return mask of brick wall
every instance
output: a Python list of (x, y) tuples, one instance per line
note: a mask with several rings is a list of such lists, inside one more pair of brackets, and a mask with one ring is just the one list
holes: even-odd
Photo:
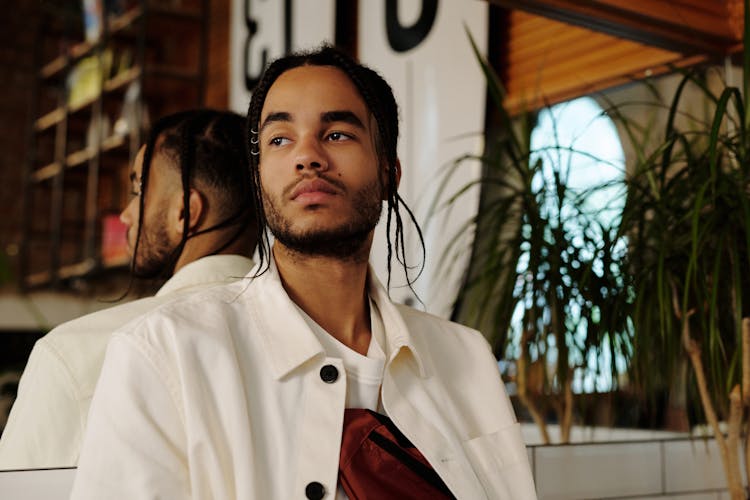
[(26, 154), (28, 116), (33, 78), (33, 49), (38, 0), (15, 0), (11, 9), (9, 5), (5, 5), (5, 13), (0, 16), (0, 215), (0, 253), (10, 253), (9, 263), (14, 267), (16, 259), (13, 255), (20, 241), (21, 233), (22, 201), (22, 176)]

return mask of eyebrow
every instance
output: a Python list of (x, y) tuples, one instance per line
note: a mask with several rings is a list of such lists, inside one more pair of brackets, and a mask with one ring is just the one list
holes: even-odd
[[(364, 130), (364, 125), (360, 119), (351, 111), (345, 110), (335, 110), (321, 113), (320, 117), (321, 122), (330, 124), (331, 123), (341, 122), (349, 124)], [(272, 123), (277, 122), (292, 122), (292, 115), (287, 112), (272, 112), (265, 119), (259, 129), (258, 134), (260, 135), (265, 128)]]
[(325, 112), (321, 114), (321, 121), (325, 123), (343, 122), (357, 127), (361, 129), (365, 128), (362, 122), (353, 112), (346, 110), (340, 111), (333, 111)]
[(277, 122), (291, 122), (292, 120), (291, 114), (287, 112), (271, 112), (266, 118), (263, 122), (258, 131), (259, 136), (265, 128), (272, 123)]

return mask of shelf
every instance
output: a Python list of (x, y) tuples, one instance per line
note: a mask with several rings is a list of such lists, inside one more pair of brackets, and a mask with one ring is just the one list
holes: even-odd
[[(97, 152), (94, 148), (86, 148), (72, 153), (67, 156), (65, 164), (67, 168), (73, 168), (89, 161), (96, 156)], [(114, 135), (105, 139), (100, 145), (99, 153), (108, 152), (123, 146), (125, 143), (125, 137), (120, 135)]]
[[(43, 66), (38, 74), (44, 79), (49, 79), (55, 77), (78, 60), (92, 53), (96, 47), (100, 45), (101, 41), (94, 42), (82, 41), (72, 46), (65, 52)], [(134, 25), (137, 20), (143, 15), (144, 11), (143, 7), (137, 5), (121, 15), (111, 19), (108, 26), (110, 36), (124, 31)], [(194, 21), (202, 21), (202, 16), (199, 11), (192, 9), (185, 9), (162, 6), (147, 7), (150, 14)]]
[(52, 111), (48, 113), (37, 119), (34, 125), (34, 131), (41, 132), (59, 123), (64, 119), (65, 115), (65, 108), (57, 108)]
[(112, 135), (102, 141), (101, 146), (101, 152), (108, 152), (123, 146), (126, 144), (126, 136), (120, 135)]
[(29, 275), (24, 279), (24, 283), (26, 287), (33, 288), (41, 286), (47, 284), (51, 281), (51, 275), (49, 271), (41, 271), (43, 272), (34, 273)]
[[(82, 262), (60, 267), (57, 273), (58, 279), (68, 279), (82, 277), (90, 273), (96, 268), (96, 262), (92, 259), (88, 259)], [(25, 285), (30, 288), (37, 287), (48, 284), (52, 281), (52, 274), (48, 271), (43, 271), (31, 274), (25, 277)]]
[[(100, 45), (101, 40), (96, 42), (84, 41), (74, 44), (65, 52), (43, 66), (39, 72), (40, 77), (44, 79), (49, 79), (56, 76), (77, 61), (90, 54)], [(142, 7), (138, 6), (131, 9), (127, 12), (111, 20), (109, 24), (109, 28), (110, 34), (115, 34), (131, 26), (143, 13)]]
[(115, 34), (131, 26), (143, 13), (143, 8), (140, 6), (136, 6), (119, 16), (111, 19), (108, 25), (110, 34)]
[(58, 275), (60, 279), (68, 279), (85, 275), (95, 269), (95, 261), (92, 259), (88, 259), (80, 263), (63, 266), (62, 265), (58, 271)]
[(62, 169), (61, 165), (57, 162), (53, 162), (33, 172), (31, 176), (33, 182), (41, 182), (48, 179), (54, 177), (60, 173)]
[(141, 67), (133, 67), (118, 74), (104, 83), (104, 92), (113, 92), (125, 87), (139, 78), (141, 74)]
[[(65, 164), (66, 168), (72, 168), (83, 164), (94, 158), (97, 152), (92, 148), (85, 148), (69, 154), (66, 158)], [(54, 162), (40, 168), (32, 173), (32, 181), (37, 183), (51, 178), (59, 174), (62, 169), (60, 163)], [(126, 137), (121, 135), (114, 135), (105, 139), (100, 145), (100, 153), (112, 151), (125, 145), (126, 141)]]
[[(200, 105), (205, 85), (208, 1), (203, 0), (181, 7), (162, 0), (135, 0), (122, 15), (109, 15), (99, 40), (85, 41), (82, 22), (77, 22), (74, 30), (47, 31), (40, 25), (39, 36), (45, 37), (45, 43), (35, 57), (35, 107), (41, 111), (30, 119), (32, 146), (25, 167), (25, 191), (31, 205), (24, 212), (24, 257), (19, 275), (20, 288), (68, 287), (74, 285), (75, 279), (94, 280), (118, 276), (129, 268), (130, 260), (124, 253), (105, 246), (105, 218), (121, 208), (128, 186), (128, 164), (136, 154), (149, 118), (156, 118), (191, 101)], [(132, 130), (126, 135), (112, 135), (123, 109), (133, 99), (136, 123), (130, 123)], [(78, 75), (80, 83), (70, 88), (71, 75)], [(142, 85), (137, 96), (130, 96), (136, 84)], [(49, 25), (65, 27), (55, 19)], [(111, 135), (99, 139), (97, 131)], [(102, 123), (98, 130), (90, 124)]]
[[(109, 93), (121, 90), (140, 77), (141, 71), (139, 67), (133, 67), (118, 74), (104, 83), (104, 92)], [(66, 115), (66, 107), (59, 107), (37, 119), (34, 126), (35, 132), (41, 132), (62, 122)], [(98, 100), (99, 93), (75, 105), (67, 108), (67, 114), (72, 114), (82, 110), (90, 106)]]

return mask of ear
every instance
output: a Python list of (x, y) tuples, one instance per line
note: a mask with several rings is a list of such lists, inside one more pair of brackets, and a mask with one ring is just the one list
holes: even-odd
[[(196, 231), (205, 217), (205, 212), (207, 208), (206, 202), (202, 194), (194, 188), (190, 188), (188, 201), (189, 205), (189, 221), (188, 225), (190, 233)], [(183, 209), (184, 203), (180, 192), (179, 209), (176, 215), (176, 220), (177, 224), (176, 228), (179, 235), (183, 235), (184, 223), (184, 218), (187, 213)]]
[[(394, 171), (396, 184), (395, 188), (397, 190), (400, 184), (401, 174), (401, 167), (400, 160), (397, 158), (395, 164), (390, 168), (387, 163), (384, 168), (385, 181), (384, 184), (387, 187), (390, 178), (388, 169), (393, 167)], [(387, 188), (383, 194), (383, 200), (387, 200), (388, 192)]]

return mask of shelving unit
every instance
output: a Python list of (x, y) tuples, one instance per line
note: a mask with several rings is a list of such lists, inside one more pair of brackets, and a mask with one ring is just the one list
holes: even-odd
[[(62, 286), (71, 279), (88, 278), (110, 269), (125, 269), (128, 259), (121, 255), (113, 257), (102, 255), (103, 224), (107, 216), (119, 213), (127, 201), (128, 173), (149, 123), (163, 115), (203, 104), (206, 83), (207, 39), (209, 0), (140, 0), (102, 1), (101, 27), (99, 36), (86, 41), (81, 1), (50, 0), (40, 3), (42, 11), (38, 28), (35, 65), (38, 69), (31, 106), (33, 119), (28, 125), (28, 157), (25, 165), (24, 220), (20, 260), (22, 289)], [(113, 4), (118, 6), (118, 12), (107, 11)]]

